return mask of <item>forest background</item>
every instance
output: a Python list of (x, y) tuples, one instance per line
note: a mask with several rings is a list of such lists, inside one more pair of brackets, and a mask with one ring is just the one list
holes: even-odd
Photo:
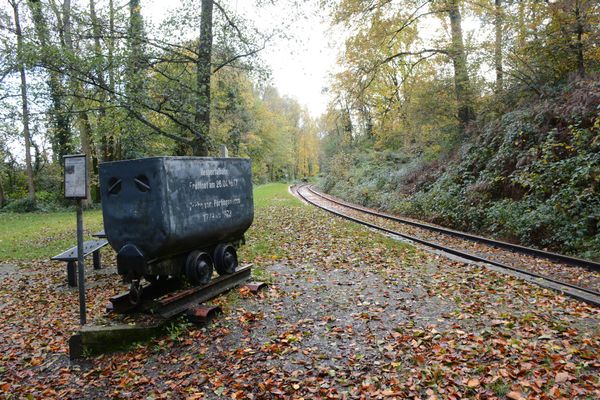
[[(333, 6), (333, 21), (351, 32), (340, 59), (341, 70), (334, 79), (335, 102), (330, 106), (322, 148), (322, 189), (350, 201), (510, 241), (600, 260), (600, 2), (584, 0), (510, 0), (368, 1), (342, 0)], [(465, 34), (467, 24), (478, 28)]]
[[(256, 29), (251, 21), (236, 13), (227, 1), (185, 0), (156, 27), (143, 19), (142, 13), (143, 1), (69, 1), (8, 0), (0, 10), (0, 79), (2, 86), (0, 98), (0, 204), (4, 211), (48, 210), (62, 206), (62, 156), (80, 152), (88, 155), (90, 175), (90, 197), (85, 203), (99, 202), (97, 171), (98, 163), (143, 157), (170, 155), (220, 156), (220, 147), (225, 144), (231, 157), (251, 157), (255, 182), (289, 180), (316, 174), (318, 153), (317, 125), (305, 107), (295, 99), (279, 95), (268, 79), (269, 69), (259, 55), (274, 37), (285, 37), (286, 21), (276, 21), (268, 31)], [(288, 22), (297, 12), (299, 3), (282, 1), (277, 5), (289, 8)], [(256, 1), (255, 8), (274, 6), (269, 2)]]
[[(332, 32), (343, 35), (343, 45), (326, 94), (332, 99), (325, 114), (315, 119), (299, 101), (280, 95), (268, 80), (268, 67), (259, 55), (272, 38), (287, 34), (284, 22), (267, 31), (258, 29), (226, 1), (187, 0), (159, 26), (150, 28), (141, 15), (142, 1), (56, 1), (8, 0), (0, 15), (1, 50), (0, 201), (3, 211), (47, 209), (61, 204), (61, 155), (81, 151), (90, 156), (92, 200), (99, 201), (95, 179), (98, 162), (155, 155), (217, 155), (220, 144), (226, 144), (233, 156), (251, 157), (255, 182), (301, 179), (319, 174), (318, 184), (326, 191), (355, 202), (502, 239), (597, 259), (600, 253), (600, 4), (593, 0), (313, 0), (332, 23)], [(272, 5), (289, 10), (289, 19), (301, 18), (305, 1), (255, 1), (256, 8)], [(26, 151), (24, 159), (9, 145), (17, 140)]]

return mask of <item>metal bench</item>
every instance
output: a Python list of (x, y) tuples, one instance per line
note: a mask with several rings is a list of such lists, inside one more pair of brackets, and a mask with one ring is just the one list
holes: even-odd
[(94, 237), (101, 239), (106, 239), (107, 237), (107, 236), (104, 230), (102, 230), (92, 234), (91, 236)]
[[(67, 262), (67, 279), (69, 286), (77, 286), (77, 263), (78, 257), (77, 246), (76, 246), (62, 253), (51, 258), (51, 260), (62, 261)], [(83, 246), (84, 258), (90, 254), (93, 254), (93, 266), (96, 270), (101, 268), (100, 249), (109, 243), (107, 240), (102, 239), (98, 240), (90, 240), (84, 242)]]

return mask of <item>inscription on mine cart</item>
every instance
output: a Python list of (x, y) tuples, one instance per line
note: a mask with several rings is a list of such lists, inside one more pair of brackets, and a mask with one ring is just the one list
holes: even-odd
[[(207, 199), (208, 196), (200, 195), (197, 197), (204, 200), (193, 201), (189, 202), (191, 210), (202, 210), (207, 212), (202, 213), (202, 219), (206, 222), (223, 218), (227, 219), (232, 217), (233, 213), (229, 208), (231, 206), (238, 206), (243, 203), (239, 196), (218, 197), (213, 199)], [(238, 188), (242, 183), (240, 179), (229, 177), (230, 173), (229, 169), (219, 168), (211, 169), (202, 170), (199, 175), (210, 179), (209, 181), (201, 180), (194, 180), (189, 183), (189, 188), (194, 191), (201, 192), (216, 189), (229, 189)], [(224, 192), (231, 194), (230, 190)]]

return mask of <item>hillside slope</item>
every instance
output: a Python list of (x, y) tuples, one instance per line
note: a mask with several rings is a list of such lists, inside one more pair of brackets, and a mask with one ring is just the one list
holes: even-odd
[(500, 115), (488, 113), (471, 130), (472, 141), (461, 148), (447, 151), (443, 157), (431, 160), (423, 156), (409, 157), (390, 150), (379, 152), (362, 150), (333, 162), (319, 184), (324, 190), (352, 201), (416, 217), (459, 229), (495, 236), (507, 240), (600, 260), (600, 84), (597, 78), (573, 82), (544, 95), (512, 101), (511, 110)]

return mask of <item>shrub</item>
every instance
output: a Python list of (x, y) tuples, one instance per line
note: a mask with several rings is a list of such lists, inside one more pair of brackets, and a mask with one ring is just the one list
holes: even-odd
[[(336, 168), (327, 171), (321, 182), (325, 190), (348, 200), (385, 209), (463, 230), (499, 237), (507, 240), (600, 260), (600, 129), (600, 86), (598, 79), (588, 79), (555, 90), (549, 99), (513, 104), (512, 110), (500, 116), (483, 116), (473, 128), (473, 141), (460, 146), (440, 136), (438, 143), (420, 150), (420, 154), (408, 156), (399, 150), (389, 149), (378, 151), (358, 147), (333, 155), (340, 158)], [(454, 155), (460, 155), (460, 159), (450, 162)]]
[(0, 210), (3, 212), (9, 212), (22, 213), (38, 211), (38, 207), (37, 207), (36, 203), (27, 197), (11, 201)]

